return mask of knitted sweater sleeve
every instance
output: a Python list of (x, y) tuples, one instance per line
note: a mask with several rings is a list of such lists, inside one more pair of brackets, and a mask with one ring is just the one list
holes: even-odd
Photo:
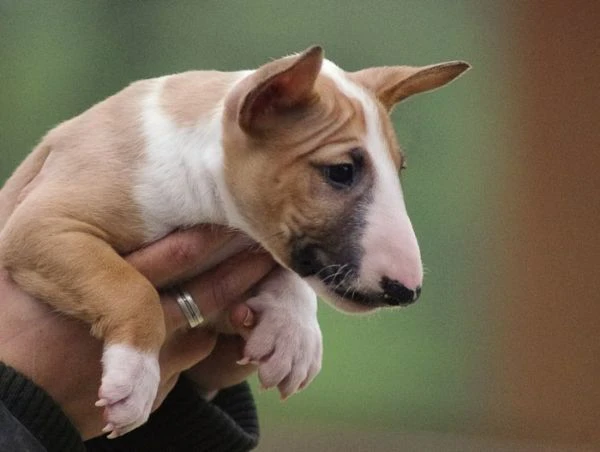
[[(14, 369), (0, 362), (0, 402), (5, 410), (6, 415), (2, 420), (0, 427), (1, 440), (3, 444), (17, 444), (27, 433), (39, 443), (40, 448), (36, 449), (31, 446), (22, 450), (45, 450), (49, 452), (81, 452), (85, 451), (80, 435), (60, 408), (45, 391)], [(7, 450), (20, 450), (12, 448)]]
[[(16, 423), (23, 427), (49, 452), (118, 452), (155, 451), (168, 452), (189, 451), (240, 452), (250, 450), (257, 446), (259, 433), (256, 409), (249, 386), (245, 383), (223, 390), (211, 402), (207, 402), (198, 392), (193, 382), (182, 377), (158, 410), (153, 413), (146, 424), (128, 434), (114, 440), (98, 437), (83, 443), (78, 433), (64, 413), (45, 391), (15, 370), (0, 362), (0, 402)], [(12, 435), (19, 429), (6, 425), (0, 425), (0, 435)], [(0, 438), (0, 443), (4, 439), (10, 442), (11, 438)]]
[(241, 452), (253, 449), (258, 443), (258, 425), (256, 409), (248, 384), (244, 383), (221, 391), (210, 403), (201, 397), (194, 384), (182, 376), (176, 385), (159, 409), (154, 412), (147, 423), (126, 435), (113, 440), (100, 437), (86, 442), (87, 450), (91, 452), (154, 452), (204, 451), (225, 452)]

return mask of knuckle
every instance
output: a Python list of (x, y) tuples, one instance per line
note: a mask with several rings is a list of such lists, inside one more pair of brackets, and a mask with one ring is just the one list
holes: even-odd
[(239, 295), (235, 293), (236, 283), (236, 272), (232, 271), (227, 265), (215, 274), (215, 282), (214, 287), (215, 295), (217, 295), (216, 300), (222, 302), (226, 302)]
[(211, 286), (212, 297), (214, 301), (216, 307), (222, 307), (228, 302), (230, 297), (229, 293), (229, 289), (228, 285), (227, 278), (216, 278), (214, 282)]
[(184, 239), (186, 238), (181, 234), (175, 234), (171, 239), (169, 244), (168, 255), (173, 264), (179, 266), (187, 266), (192, 264), (195, 262), (197, 255), (197, 247), (193, 244), (194, 243)]

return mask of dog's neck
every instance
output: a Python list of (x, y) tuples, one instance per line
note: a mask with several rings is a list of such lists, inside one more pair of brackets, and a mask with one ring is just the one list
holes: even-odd
[(144, 137), (146, 142), (145, 161), (134, 188), (134, 194), (142, 211), (142, 216), (146, 226), (145, 237), (148, 242), (154, 240), (174, 229), (204, 223), (223, 224), (251, 233), (235, 205), (224, 180), (223, 150), (221, 142), (222, 132), (222, 100), (205, 111), (193, 125), (186, 126), (178, 123), (162, 109), (161, 96), (166, 78), (166, 77), (154, 80), (155, 85), (153, 89), (142, 101), (142, 120)]

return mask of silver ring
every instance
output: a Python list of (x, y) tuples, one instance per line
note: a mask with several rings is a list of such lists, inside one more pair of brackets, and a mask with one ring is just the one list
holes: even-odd
[(189, 292), (181, 288), (174, 288), (175, 298), (177, 302), (188, 322), (190, 328), (195, 328), (201, 325), (205, 320), (201, 313), (192, 296)]

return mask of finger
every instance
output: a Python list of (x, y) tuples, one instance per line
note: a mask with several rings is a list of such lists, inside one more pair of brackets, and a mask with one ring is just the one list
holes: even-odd
[(221, 226), (213, 225), (206, 225), (174, 232), (164, 238), (130, 254), (125, 259), (156, 286), (160, 287), (174, 281), (179, 280), (190, 274), (199, 263), (207, 259), (234, 236), (234, 232)]
[[(182, 286), (184, 290), (188, 291), (197, 305), (203, 317), (209, 321), (216, 318), (218, 314), (228, 309), (233, 303), (237, 302), (266, 275), (274, 268), (275, 264), (271, 256), (265, 253), (245, 252), (226, 260), (214, 269), (204, 273)], [(177, 303), (172, 293), (166, 293), (162, 296), (168, 331), (181, 328), (187, 327), (188, 323)], [(242, 324), (247, 316), (243, 313)], [(248, 324), (251, 320), (246, 320)]]
[(228, 317), (231, 328), (231, 330), (242, 337), (247, 340), (252, 330), (256, 323), (256, 317), (254, 312), (250, 308), (250, 307), (243, 303), (239, 303), (234, 305), (230, 308)]
[(265, 252), (259, 253), (248, 251), (239, 254), (227, 260), (213, 270), (190, 282), (187, 288), (192, 293), (204, 294), (197, 300), (200, 309), (204, 316), (208, 318), (229, 308), (233, 302), (240, 299), (272, 270), (276, 265), (271, 256)]

